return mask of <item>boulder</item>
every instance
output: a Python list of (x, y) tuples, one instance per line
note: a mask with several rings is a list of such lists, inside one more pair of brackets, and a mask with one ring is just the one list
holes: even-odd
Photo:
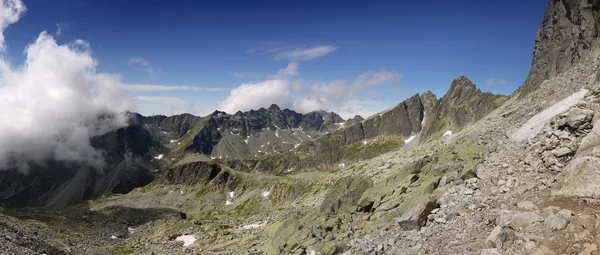
[(568, 196), (590, 198), (600, 198), (600, 123), (600, 119), (594, 123), (594, 127), (589, 134), (584, 137), (574, 157), (564, 169), (566, 175), (563, 181), (561, 189), (555, 192), (554, 195)]
[(534, 212), (519, 212), (517, 213), (505, 213), (501, 214), (497, 221), (498, 225), (503, 226), (509, 226), (514, 229), (526, 227), (534, 223), (543, 221), (545, 219)]
[(557, 253), (556, 253), (547, 247), (545, 246), (541, 246), (535, 251), (534, 255), (557, 255)]
[(552, 230), (560, 230), (565, 228), (569, 224), (572, 212), (568, 210), (564, 209), (560, 211), (547, 217), (544, 222), (544, 225), (548, 228)]
[(508, 238), (508, 234), (506, 230), (501, 226), (496, 226), (492, 231), (485, 241), (485, 246), (491, 249), (493, 248), (497, 249), (501, 249), (503, 244), (507, 239)]
[(573, 107), (566, 113), (567, 125), (573, 129), (577, 129), (579, 128), (584, 124), (591, 121), (594, 115), (593, 111), (588, 109), (584, 109)]
[(400, 226), (404, 230), (411, 230), (418, 229), (426, 224), (427, 218), (431, 211), (437, 207), (437, 200), (436, 196), (432, 195), (422, 195), (418, 200), (412, 208), (405, 213), (404, 213), (402, 217), (395, 219)]
[(535, 210), (537, 208), (536, 206), (533, 202), (529, 201), (521, 201), (517, 203), (517, 206), (519, 209), (533, 211), (531, 210)]

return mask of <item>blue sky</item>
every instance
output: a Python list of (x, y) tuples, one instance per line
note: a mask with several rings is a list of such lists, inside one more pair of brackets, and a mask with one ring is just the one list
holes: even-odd
[(548, 0), (430, 1), (423, 3), (412, 1), (110, 1), (24, 1), (28, 9), (19, 21), (9, 26), (4, 32), (8, 49), (7, 54), (15, 66), (23, 62), (23, 50), (44, 30), (53, 35), (59, 44), (68, 44), (78, 39), (89, 42), (94, 58), (98, 61), (97, 72), (119, 74), (123, 83), (128, 85), (141, 84), (146, 86), (130, 87), (124, 92), (142, 114), (174, 114), (184, 112), (204, 115), (218, 108), (232, 113), (237, 109), (246, 110), (275, 103), (301, 111), (320, 109), (338, 111), (345, 117), (357, 114), (368, 115), (392, 106), (413, 94), (430, 90), (440, 98), (447, 90), (452, 80), (466, 74), (481, 90), (510, 95), (525, 79), (531, 62), (535, 36)]

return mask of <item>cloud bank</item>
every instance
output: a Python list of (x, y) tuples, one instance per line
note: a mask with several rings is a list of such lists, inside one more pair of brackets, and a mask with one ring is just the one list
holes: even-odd
[[(289, 108), (304, 113), (318, 110), (335, 111), (342, 115), (351, 116), (357, 113), (357, 110), (373, 103), (368, 97), (373, 98), (373, 92), (368, 92), (370, 88), (379, 86), (399, 81), (402, 77), (398, 72), (391, 70), (368, 71), (357, 76), (353, 82), (349, 83), (343, 80), (336, 80), (328, 82), (320, 82), (312, 83), (302, 80), (290, 80), (299, 73), (299, 67), (297, 62), (291, 62), (284, 68), (280, 69), (278, 73), (267, 77), (264, 81), (249, 83), (244, 83), (232, 90), (228, 96), (217, 105), (217, 109), (232, 113), (239, 110), (245, 111), (262, 107), (267, 107), (274, 103), (283, 108)], [(298, 92), (304, 92), (304, 96), (297, 98), (292, 95)], [(366, 99), (357, 99), (357, 95), (365, 93)], [(362, 115), (366, 111), (361, 111)]]
[[(25, 49), (26, 58), (22, 66), (15, 68), (4, 57), (0, 58), (0, 111), (2, 116), (0, 125), (0, 169), (19, 169), (25, 172), (30, 169), (30, 163), (43, 165), (46, 160), (51, 158), (58, 161), (76, 163), (86, 163), (99, 169), (103, 167), (104, 161), (101, 154), (90, 145), (90, 138), (127, 125), (125, 113), (130, 107), (129, 103), (121, 97), (121, 86), (118, 76), (95, 72), (97, 63), (91, 54), (88, 43), (79, 39), (66, 45), (58, 45), (52, 36), (45, 31), (40, 33), (36, 40)], [(5, 0), (0, 6), (0, 49), (5, 50), (4, 29), (9, 25), (18, 21), (25, 11), (25, 7), (20, 0)]]

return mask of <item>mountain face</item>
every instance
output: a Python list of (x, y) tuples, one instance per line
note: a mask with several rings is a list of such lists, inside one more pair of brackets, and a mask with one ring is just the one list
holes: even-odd
[(108, 193), (126, 193), (137, 187), (150, 183), (158, 172), (184, 153), (198, 153), (208, 155), (224, 155), (228, 158), (245, 158), (257, 156), (259, 151), (270, 149), (273, 154), (276, 150), (287, 151), (295, 145), (328, 132), (339, 128), (345, 121), (337, 114), (330, 112), (313, 112), (303, 115), (287, 109), (282, 111), (275, 104), (268, 109), (260, 109), (231, 115), (217, 111), (204, 118), (186, 114), (171, 116), (151, 116), (147, 117), (134, 113), (130, 114), (130, 125), (125, 127), (91, 139), (92, 146), (103, 152), (106, 163), (105, 169), (93, 169), (84, 164), (78, 165), (49, 161), (44, 166), (33, 166), (31, 172), (26, 174), (10, 169), (0, 171), (0, 202), (8, 207), (41, 206), (59, 208)]
[(453, 81), (449, 90), (441, 99), (434, 104), (424, 126), (421, 135), (421, 141), (427, 141), (441, 136), (444, 134), (449, 134), (456, 133), (469, 124), (473, 123), (485, 116), (506, 101), (506, 97), (502, 95), (494, 95), (488, 92), (483, 94), (466, 76), (461, 76)]
[(570, 68), (584, 58), (590, 53), (598, 49), (599, 43), (600, 21), (600, 1), (560, 0), (551, 0), (544, 14), (544, 18), (537, 33), (532, 63), (530, 71), (526, 81), (518, 90), (524, 95), (538, 88), (543, 81), (550, 78), (556, 77), (556, 75)]

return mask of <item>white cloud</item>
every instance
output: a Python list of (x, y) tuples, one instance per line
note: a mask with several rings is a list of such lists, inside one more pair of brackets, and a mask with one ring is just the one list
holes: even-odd
[(316, 83), (310, 88), (307, 96), (295, 103), (296, 109), (303, 112), (307, 112), (317, 110), (334, 110), (343, 108), (346, 103), (353, 100), (356, 94), (370, 88), (398, 81), (401, 79), (401, 75), (395, 71), (390, 71), (383, 70), (379, 71), (372, 71), (366, 72), (358, 76), (352, 84), (348, 84), (344, 81), (338, 80), (326, 83)]
[(26, 10), (25, 6), (21, 0), (4, 0), (6, 1), (1, 1), (0, 8), (0, 51), (4, 51), (6, 46), (5, 45), (5, 41), (4, 30), (11, 24), (17, 22)]
[[(374, 111), (368, 109), (367, 104), (372, 104), (372, 101), (356, 99), (357, 94), (365, 93), (365, 97), (369, 98), (368, 92), (371, 88), (398, 81), (402, 78), (398, 72), (389, 70), (371, 71), (361, 74), (351, 83), (341, 80), (336, 80), (328, 82), (318, 82), (311, 85), (303, 80), (290, 81), (288, 77), (298, 74), (298, 62), (291, 62), (286, 68), (280, 69), (277, 75), (269, 76), (265, 81), (253, 83), (245, 83), (232, 90), (227, 98), (218, 104), (218, 109), (232, 113), (240, 110), (244, 111), (269, 106), (274, 103), (283, 108), (290, 108), (304, 113), (318, 110), (337, 111), (348, 116), (357, 112), (365, 113)], [(305, 91), (306, 95), (298, 100), (292, 96), (292, 92)], [(371, 91), (369, 96), (382, 98)]]
[(286, 67), (279, 70), (277, 74), (267, 76), (267, 79), (286, 79), (292, 76), (294, 76), (298, 75), (299, 71), (297, 70), (299, 69), (298, 62), (292, 62), (289, 63)]
[[(17, 168), (25, 172), (30, 168), (30, 163), (43, 164), (50, 158), (63, 162), (86, 163), (99, 169), (103, 167), (104, 161), (101, 154), (90, 145), (90, 138), (127, 125), (126, 111), (131, 108), (129, 102), (121, 96), (121, 84), (118, 76), (96, 72), (97, 61), (92, 57), (88, 42), (78, 40), (66, 45), (58, 45), (52, 36), (44, 31), (25, 50), (25, 63), (14, 69), (4, 58), (0, 58), (0, 108), (3, 114), (0, 123), (0, 169), (8, 169)], [(26, 8), (20, 1), (3, 2), (0, 8), (0, 28), (4, 29), (8, 24), (16, 22)], [(2, 48), (4, 39), (2, 36)]]
[(129, 63), (132, 64), (138, 64), (143, 66), (147, 66), (149, 65), (149, 61), (143, 58), (139, 57), (132, 57), (129, 59)]
[(182, 104), (189, 103), (189, 102), (176, 97), (167, 97), (147, 96), (135, 96), (134, 98), (135, 100), (151, 102), (157, 103), (172, 104)]
[(502, 79), (498, 79), (497, 82), (497, 84), (505, 84), (508, 82), (506, 80)]
[(65, 22), (59, 22), (55, 24), (57, 25), (56, 26), (57, 30), (56, 29), (55, 36), (57, 37), (61, 36), (65, 31), (68, 28), (69, 24)]
[(320, 57), (324, 56), (336, 50), (337, 48), (333, 46), (329, 45), (321, 45), (319, 46), (315, 46), (307, 48), (296, 48), (279, 52), (274, 55), (274, 60), (281, 60), (300, 61), (304, 61), (313, 60)]
[(276, 80), (270, 80), (254, 83), (245, 83), (232, 90), (226, 99), (222, 101), (217, 105), (217, 109), (222, 110), (226, 112), (233, 113), (237, 112), (238, 110), (245, 111), (252, 109), (257, 109), (261, 107), (267, 107), (274, 103), (283, 108), (289, 108), (293, 102), (293, 99), (290, 93), (290, 83), (288, 80), (278, 79)]
[(168, 86), (162, 85), (140, 84), (123, 84), (123, 89), (127, 91), (148, 92), (156, 92), (179, 91), (199, 91), (214, 92), (221, 91), (224, 89), (215, 87), (213, 88), (206, 87), (186, 86)]

